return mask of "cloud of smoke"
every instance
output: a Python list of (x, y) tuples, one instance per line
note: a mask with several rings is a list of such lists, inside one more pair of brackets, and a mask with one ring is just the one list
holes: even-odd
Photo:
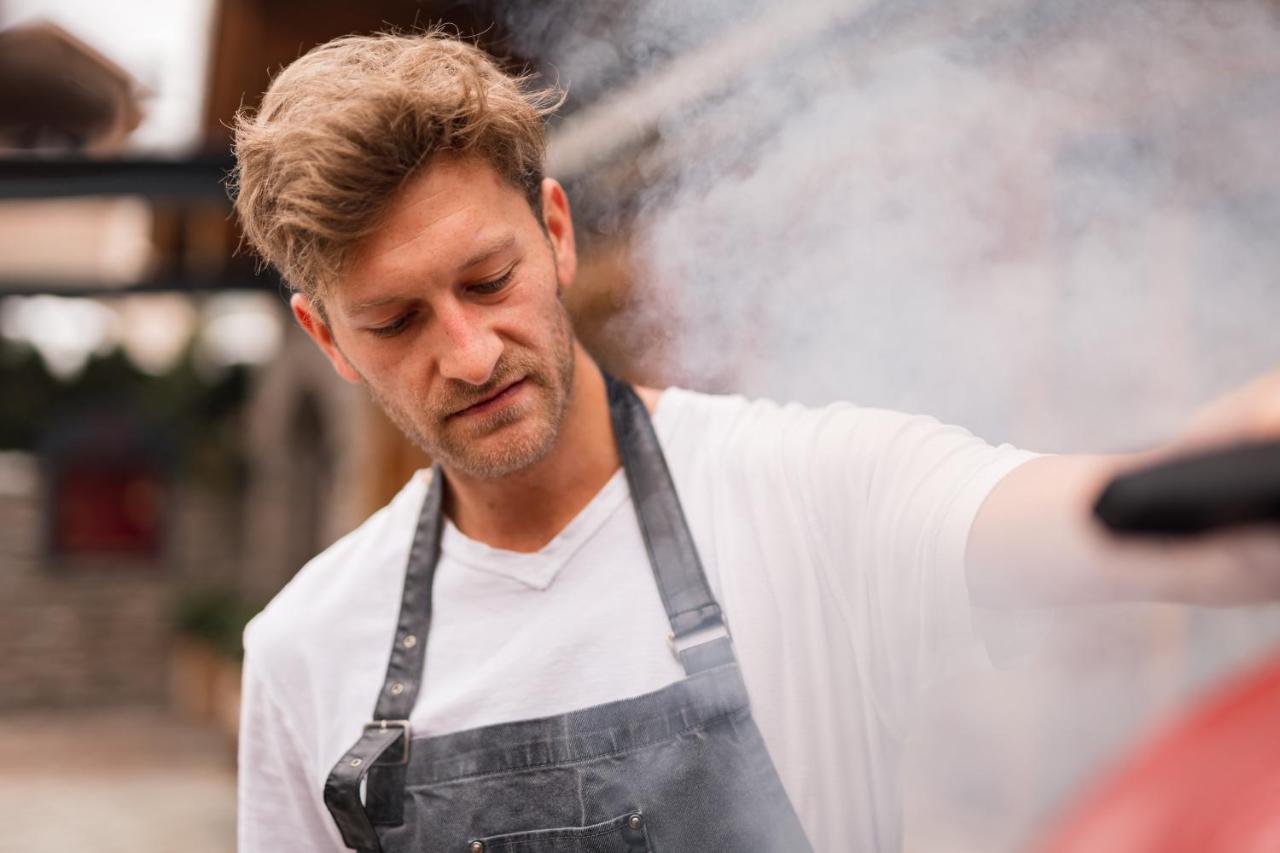
[[(920, 1), (830, 5), (831, 23), (719, 81), (708, 98), (673, 105), (658, 116), (642, 160), (658, 177), (635, 222), (635, 253), (652, 317), (632, 312), (625, 321), (646, 328), (677, 327), (679, 380), (813, 402), (839, 398), (938, 415), (992, 438), (1050, 450), (1129, 448), (1156, 440), (1175, 428), (1191, 406), (1277, 361), (1280, 350), (1258, 310), (1271, 299), (1280, 246), (1268, 237), (1280, 221), (1279, 84), (1274, 5), (1261, 2), (986, 2), (955, 9)], [(662, 68), (672, 54), (714, 50), (716, 42), (760, 20), (779, 26), (793, 12), (763, 3), (745, 13), (720, 4), (699, 4), (699, 19), (688, 22), (667, 3), (640, 3), (616, 20), (591, 22), (582, 41), (571, 18), (539, 6), (552, 60), (571, 92)]]
[[(624, 155), (647, 185), (629, 204), (639, 297), (616, 331), (672, 329), (677, 356), (671, 378), (692, 385), (819, 403), (837, 399), (935, 415), (992, 439), (1047, 451), (1107, 451), (1150, 446), (1174, 433), (1198, 404), (1280, 362), (1280, 340), (1271, 321), (1280, 307), (1280, 7), (1269, 0), (982, 0), (955, 5), (935, 0), (807, 4), (804, 13), (780, 2), (677, 4), (653, 0), (582, 20), (555, 2), (520, 11), (515, 24), (583, 101), (626, 101), (611, 118)], [(947, 713), (927, 712), (923, 743), (949, 767), (931, 767), (916, 806), (920, 826), (951, 801), (1008, 817), (997, 838), (990, 823), (973, 823), (977, 850), (1024, 843), (1026, 830), (1149, 721), (1278, 636), (1274, 617), (1124, 608), (1081, 618), (1034, 677), (1012, 677), (956, 697)], [(779, 35), (749, 51), (725, 49), (732, 72), (687, 57), (712, 54), (749, 26)], [(677, 64), (717, 78), (684, 80), (698, 97), (680, 98), (678, 81), (651, 89), (661, 109), (636, 86)], [(1001, 755), (992, 717), (1019, 720), (1020, 756)], [(1088, 734), (1053, 706), (1082, 694), (1094, 702)], [(786, 23), (802, 13), (821, 17), (802, 33)], [(1073, 744), (1067, 757), (1044, 752), (1054, 739)], [(628, 128), (625, 119), (652, 112), (648, 125)], [(971, 750), (948, 746), (962, 732)], [(1000, 777), (1038, 781), (1001, 787)], [(947, 849), (969, 849), (952, 834)]]

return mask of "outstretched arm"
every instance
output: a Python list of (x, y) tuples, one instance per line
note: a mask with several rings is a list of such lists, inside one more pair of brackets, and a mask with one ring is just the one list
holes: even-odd
[(974, 522), (967, 549), (966, 569), (974, 603), (989, 607), (1083, 603), (1134, 600), (1158, 600), (1211, 605), (1242, 604), (1280, 599), (1280, 527), (1245, 528), (1188, 539), (1115, 537), (1092, 517), (1092, 506), (1108, 482), (1118, 474), (1188, 452), (1244, 441), (1280, 438), (1280, 371), (1264, 376), (1218, 400), (1202, 411), (1179, 438), (1160, 450), (1140, 454), (1105, 456), (1050, 456), (1030, 461), (1006, 476), (990, 494)]

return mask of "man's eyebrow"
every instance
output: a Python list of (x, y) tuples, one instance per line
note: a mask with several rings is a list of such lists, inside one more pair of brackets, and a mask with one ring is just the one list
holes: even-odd
[(467, 269), (479, 265), (495, 256), (508, 251), (516, 245), (516, 238), (514, 234), (509, 234), (504, 237), (481, 246), (459, 265), (459, 269)]
[[(514, 234), (510, 234), (479, 247), (458, 266), (458, 270), (465, 270), (479, 265), (514, 248), (517, 242)], [(347, 308), (349, 314), (358, 314), (393, 303), (404, 301), (407, 297), (403, 294), (389, 294), (353, 304)]]
[(406, 297), (401, 294), (392, 294), (356, 303), (350, 306), (346, 309), (348, 314), (359, 314), (392, 303), (403, 301)]

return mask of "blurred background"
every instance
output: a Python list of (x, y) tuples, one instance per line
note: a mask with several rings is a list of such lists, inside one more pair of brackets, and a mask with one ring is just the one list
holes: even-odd
[[(551, 128), (550, 168), (574, 202), (583, 271), (568, 299), (582, 338), (602, 362), (632, 379), (820, 403), (838, 399), (935, 415), (994, 441), (1054, 452), (1134, 450), (1168, 438), (1202, 402), (1280, 363), (1280, 239), (1280, 4), (1272, 0), (920, 0), (489, 2), (223, 0), (0, 0), (0, 769), (0, 844), (27, 851), (234, 850), (234, 753), (240, 628), (303, 563), (386, 501), (422, 461), (357, 389), (340, 382), (287, 316), (283, 283), (241, 250), (222, 182), (231, 164), (227, 126), (238, 106), (255, 104), (273, 72), (315, 44), (345, 33), (448, 22), (508, 62), (568, 88), (568, 101)], [(1007, 669), (976, 668), (934, 686), (906, 734), (907, 848), (913, 851), (1021, 851), (1123, 751), (1226, 677), (1277, 649), (1280, 614), (1273, 606), (1215, 611), (1149, 604), (1061, 613), (1033, 662)]]

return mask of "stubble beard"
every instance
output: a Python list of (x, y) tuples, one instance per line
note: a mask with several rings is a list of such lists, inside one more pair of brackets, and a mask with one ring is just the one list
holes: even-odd
[[(494, 479), (516, 473), (546, 458), (556, 443), (573, 394), (575, 367), (573, 330), (563, 304), (557, 298), (552, 346), (545, 361), (528, 348), (504, 352), (485, 386), (471, 386), (451, 380), (440, 400), (418, 402), (414, 407), (419, 417), (395, 404), (368, 381), (364, 383), (376, 403), (408, 438), (444, 468), (475, 478)], [(490, 414), (473, 416), (479, 423), (459, 422), (449, 416), (468, 405), (486, 399), (516, 379), (525, 379), (528, 404), (504, 408)]]

